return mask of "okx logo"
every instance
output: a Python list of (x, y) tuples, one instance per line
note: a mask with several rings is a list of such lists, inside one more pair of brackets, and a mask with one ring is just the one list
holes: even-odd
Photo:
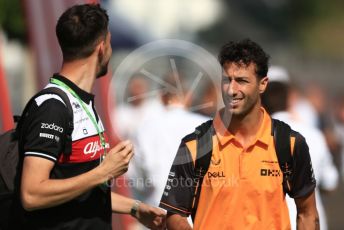
[(281, 175), (280, 170), (274, 169), (261, 169), (260, 174), (262, 176), (266, 176), (279, 177)]

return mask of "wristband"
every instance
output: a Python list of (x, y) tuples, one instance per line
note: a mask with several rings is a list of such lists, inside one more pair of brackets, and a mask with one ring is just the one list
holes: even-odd
[(130, 215), (136, 218), (136, 215), (138, 211), (140, 203), (142, 202), (138, 200), (135, 200), (135, 201), (130, 211)]

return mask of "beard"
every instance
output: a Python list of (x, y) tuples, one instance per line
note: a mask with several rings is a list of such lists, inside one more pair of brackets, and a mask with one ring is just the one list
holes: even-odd
[(108, 61), (104, 64), (100, 65), (99, 71), (97, 72), (96, 77), (97, 79), (102, 77), (106, 75), (108, 71), (108, 67), (109, 61)]

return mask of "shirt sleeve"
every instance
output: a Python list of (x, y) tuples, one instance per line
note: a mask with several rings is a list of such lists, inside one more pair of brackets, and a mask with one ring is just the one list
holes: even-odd
[(159, 206), (169, 212), (179, 214), (183, 216), (188, 216), (191, 214), (192, 206), (195, 190), (195, 185), (196, 185), (194, 173), (194, 166), (192, 158), (188, 148), (183, 141), (180, 145), (175, 158), (172, 166), (170, 170), (165, 188)]
[(65, 144), (65, 139), (68, 126), (68, 111), (66, 106), (60, 101), (56, 99), (48, 99), (39, 106), (35, 105), (38, 108), (31, 108), (32, 112), (27, 116), (23, 122), (23, 130), (22, 139), (24, 156), (32, 156), (41, 157), (56, 162), (60, 154), (63, 152)]
[(293, 157), (293, 165), (292, 188), (289, 194), (290, 197), (295, 198), (299, 198), (304, 197), (308, 195), (313, 192), (316, 186), (316, 182), (313, 169), (308, 146), (304, 137), (297, 133)]

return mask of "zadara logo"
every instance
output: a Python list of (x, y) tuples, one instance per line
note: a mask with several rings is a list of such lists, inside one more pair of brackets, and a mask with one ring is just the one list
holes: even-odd
[(44, 129), (48, 129), (57, 131), (61, 133), (63, 132), (63, 128), (59, 126), (54, 124), (55, 123), (50, 124), (46, 123), (41, 123), (41, 128)]
[[(86, 145), (84, 148), (84, 154), (87, 155), (91, 155), (91, 158), (95, 158), (93, 157), (96, 156), (97, 152), (99, 152), (103, 150), (104, 149), (99, 143), (99, 141), (93, 141), (95, 142), (91, 142), (87, 144)], [(109, 144), (107, 143), (106, 142), (105, 148), (109, 148)]]

